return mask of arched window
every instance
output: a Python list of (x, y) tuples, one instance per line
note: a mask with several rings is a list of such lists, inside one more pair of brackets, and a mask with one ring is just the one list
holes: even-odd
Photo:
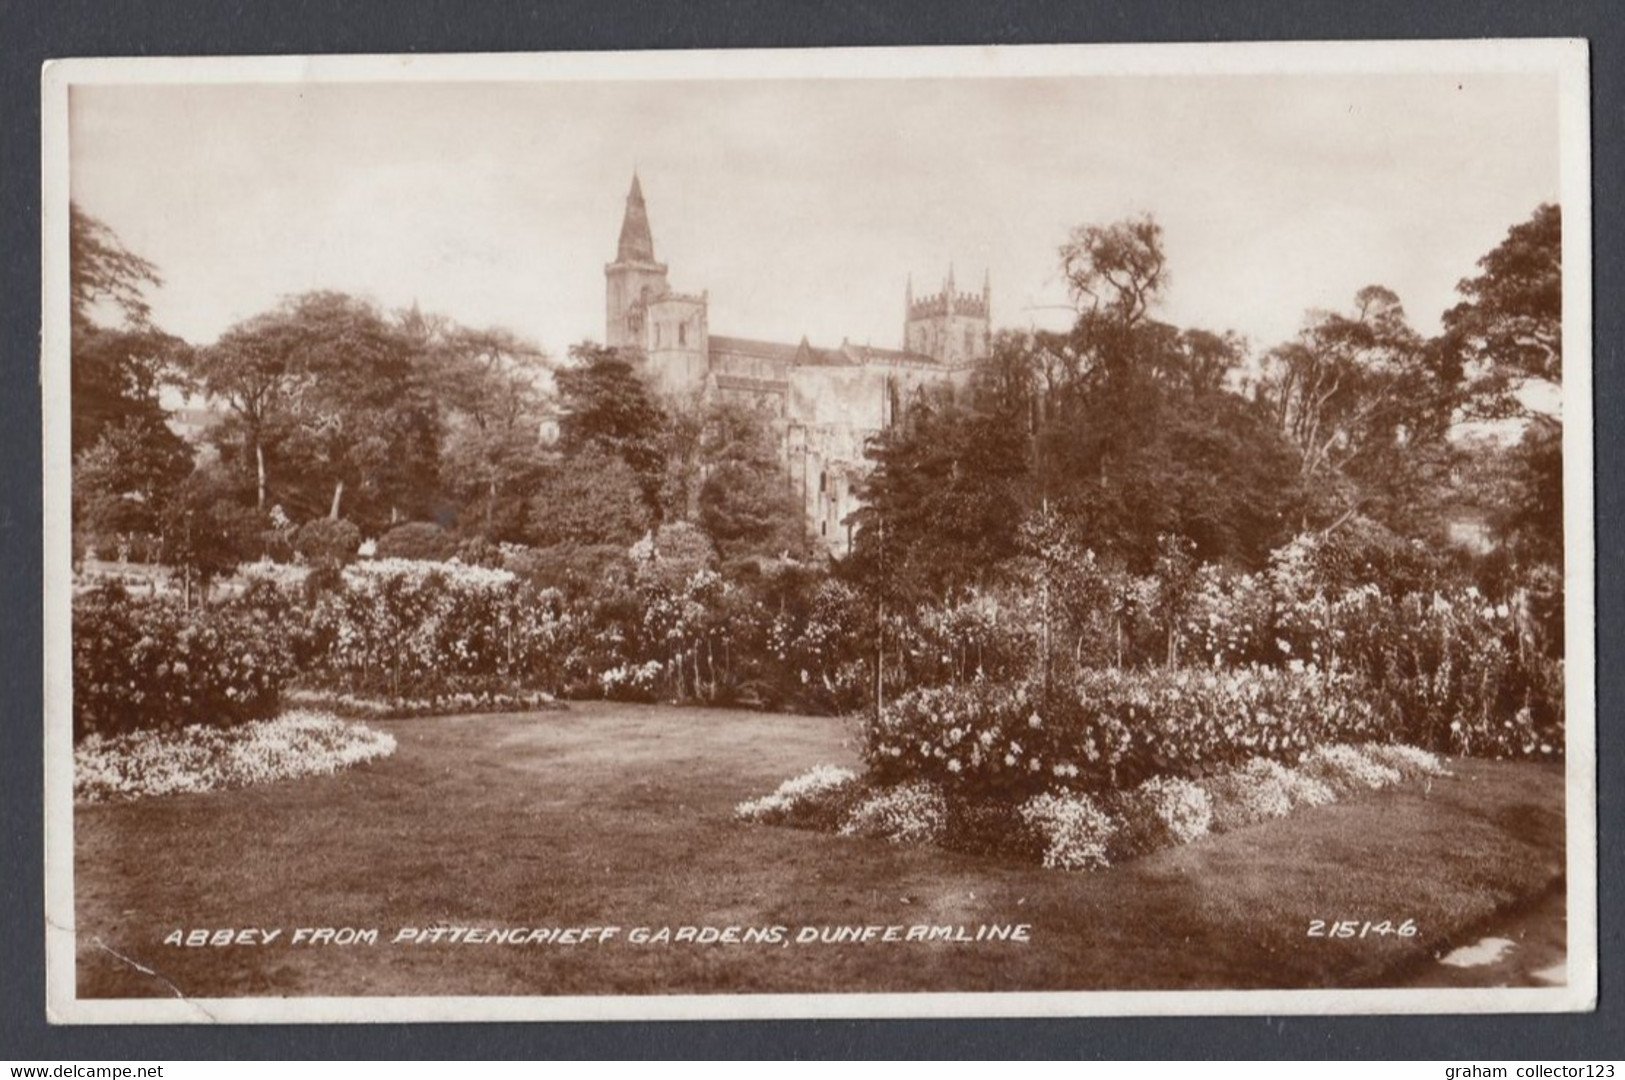
[(679, 346), (686, 346), (687, 342), (687, 336), (686, 332), (687, 328), (687, 323), (679, 323), (678, 328), (678, 342)]

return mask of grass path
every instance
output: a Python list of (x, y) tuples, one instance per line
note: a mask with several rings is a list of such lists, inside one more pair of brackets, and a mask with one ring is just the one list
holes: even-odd
[[(1563, 874), (1564, 777), (1559, 766), (1453, 761), (1455, 775), (1198, 842), (1091, 875), (1051, 872), (949, 853), (733, 822), (732, 806), (819, 762), (856, 764), (853, 735), (831, 719), (590, 703), (559, 712), (382, 723), (401, 744), (394, 757), (341, 774), (218, 793), (76, 808), (79, 992), (86, 997), (168, 995), (177, 991), (119, 957), (155, 971), (186, 996), (904, 991), (1381, 986), (1510, 905), (1548, 890)], [(804, 926), (1029, 923), (1029, 943), (643, 944), (626, 940), (632, 927)], [(609, 944), (390, 944), (400, 927), (621, 927)], [(1309, 939), (1313, 920), (1415, 920), (1416, 938)], [(175, 929), (282, 928), (271, 945), (187, 948), (163, 944)], [(376, 928), (378, 945), (293, 945), (299, 928)]]

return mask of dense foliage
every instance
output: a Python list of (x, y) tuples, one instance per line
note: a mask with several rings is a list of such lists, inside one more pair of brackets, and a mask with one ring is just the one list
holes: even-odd
[(292, 657), (279, 624), (267, 622), (247, 606), (224, 604), (188, 610), (172, 598), (133, 599), (120, 585), (112, 584), (76, 596), (73, 615), (74, 737), (118, 735), (139, 730), (173, 730), (200, 723), (226, 727), (275, 715), (283, 685), (292, 671)]
[(865, 756), (871, 771), (882, 778), (925, 777), (973, 795), (1018, 795), (1052, 788), (1115, 789), (1134, 785), (1156, 775), (1195, 776), (1260, 755), (1295, 762), (1306, 750), (1325, 742), (1368, 738), (1382, 734), (1374, 710), (1344, 679), (1324, 672), (1254, 668), (1220, 672), (1207, 669), (1095, 670), (1045, 692), (1041, 686), (982, 683), (921, 688), (884, 707), (869, 733)]

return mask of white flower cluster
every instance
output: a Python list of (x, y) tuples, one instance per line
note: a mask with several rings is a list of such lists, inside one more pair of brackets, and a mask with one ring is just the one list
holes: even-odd
[(254, 562), (238, 565), (237, 573), (244, 583), (265, 582), (277, 588), (280, 592), (293, 593), (300, 589), (309, 573), (309, 567), (288, 563), (278, 563), (265, 558)]
[(800, 775), (785, 781), (772, 794), (738, 804), (734, 811), (735, 817), (747, 821), (772, 823), (784, 819), (805, 803), (815, 801), (856, 781), (856, 775), (852, 770), (828, 764), (821, 764)]
[(1206, 791), (1191, 781), (1175, 777), (1157, 776), (1145, 781), (1128, 797), (1130, 803), (1151, 816), (1168, 833), (1175, 844), (1189, 843), (1209, 833), (1213, 818), (1211, 802)]
[(230, 788), (300, 776), (328, 774), (396, 751), (394, 736), (325, 714), (294, 710), (272, 720), (253, 722), (225, 730), (196, 724), (176, 732), (145, 731), (106, 739), (92, 736), (75, 747), (75, 798), (91, 802)]
[(839, 835), (886, 839), (894, 843), (923, 844), (935, 843), (942, 837), (947, 821), (947, 803), (940, 789), (927, 781), (913, 781), (874, 791), (853, 808), (838, 830)]
[(650, 693), (654, 691), (664, 670), (662, 664), (657, 660), (651, 659), (640, 665), (629, 663), (623, 663), (599, 673), (599, 681), (604, 694), (611, 695), (623, 688), (630, 688), (643, 693)]
[(1253, 764), (1274, 765), (1265, 759), (1255, 758), (1244, 768), (1205, 781), (1213, 812), (1212, 830), (1222, 832), (1243, 828), (1291, 814), (1293, 805), (1283, 780), (1264, 769), (1254, 770)]
[(1260, 782), (1277, 785), (1287, 800), (1291, 809), (1328, 805), (1336, 801), (1336, 793), (1326, 784), (1297, 770), (1289, 768), (1273, 760), (1262, 758), (1252, 758), (1242, 770), (1244, 775), (1255, 778)]
[(364, 588), (389, 579), (401, 579), (408, 582), (419, 583), (432, 574), (443, 578), (457, 589), (499, 591), (515, 583), (516, 575), (505, 569), (464, 564), (456, 560), (434, 561), (388, 558), (354, 563), (344, 568), (343, 575), (347, 586)]
[(1398, 770), (1367, 757), (1359, 748), (1345, 744), (1319, 746), (1305, 755), (1300, 767), (1305, 774), (1323, 781), (1335, 791), (1352, 793), (1361, 789), (1379, 790), (1400, 782), (1402, 776)]
[(1040, 836), (1044, 843), (1043, 866), (1048, 869), (1075, 870), (1104, 869), (1110, 865), (1107, 850), (1110, 839), (1117, 830), (1117, 823), (1085, 795), (1043, 792), (1024, 801), (1018, 809), (1021, 822)]
[(1394, 769), (1407, 778), (1420, 777), (1441, 777), (1451, 775), (1441, 760), (1435, 754), (1416, 747), (1402, 744), (1371, 743), (1361, 748), (1365, 755), (1380, 764)]
[(558, 703), (551, 694), (538, 691), (507, 693), (491, 691), (446, 693), (428, 697), (380, 697), (297, 688), (283, 692), (282, 702), (318, 710), (331, 710), (343, 716), (371, 719), (396, 719), (421, 716), (474, 712), (523, 712), (552, 708)]

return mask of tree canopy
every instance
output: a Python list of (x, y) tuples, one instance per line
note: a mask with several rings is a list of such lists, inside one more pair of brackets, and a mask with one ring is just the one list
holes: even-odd
[(1443, 316), (1448, 342), (1465, 361), (1478, 365), (1485, 375), (1497, 374), (1505, 378), (1529, 377), (1560, 381), (1562, 369), (1562, 317), (1561, 212), (1557, 205), (1545, 204), (1537, 208), (1529, 220), (1512, 227), (1504, 240), (1478, 262), (1480, 274), (1463, 280), (1456, 286), (1463, 299)]
[(184, 343), (153, 326), (145, 291), (162, 283), (156, 266), (127, 249), (110, 227), (70, 203), (71, 334), (70, 338), (71, 448), (74, 459), (74, 505), (80, 525), (92, 533), (152, 531), (157, 528), (160, 501), (167, 490), (191, 469), (192, 451), (171, 428), (160, 396), (186, 354)]

